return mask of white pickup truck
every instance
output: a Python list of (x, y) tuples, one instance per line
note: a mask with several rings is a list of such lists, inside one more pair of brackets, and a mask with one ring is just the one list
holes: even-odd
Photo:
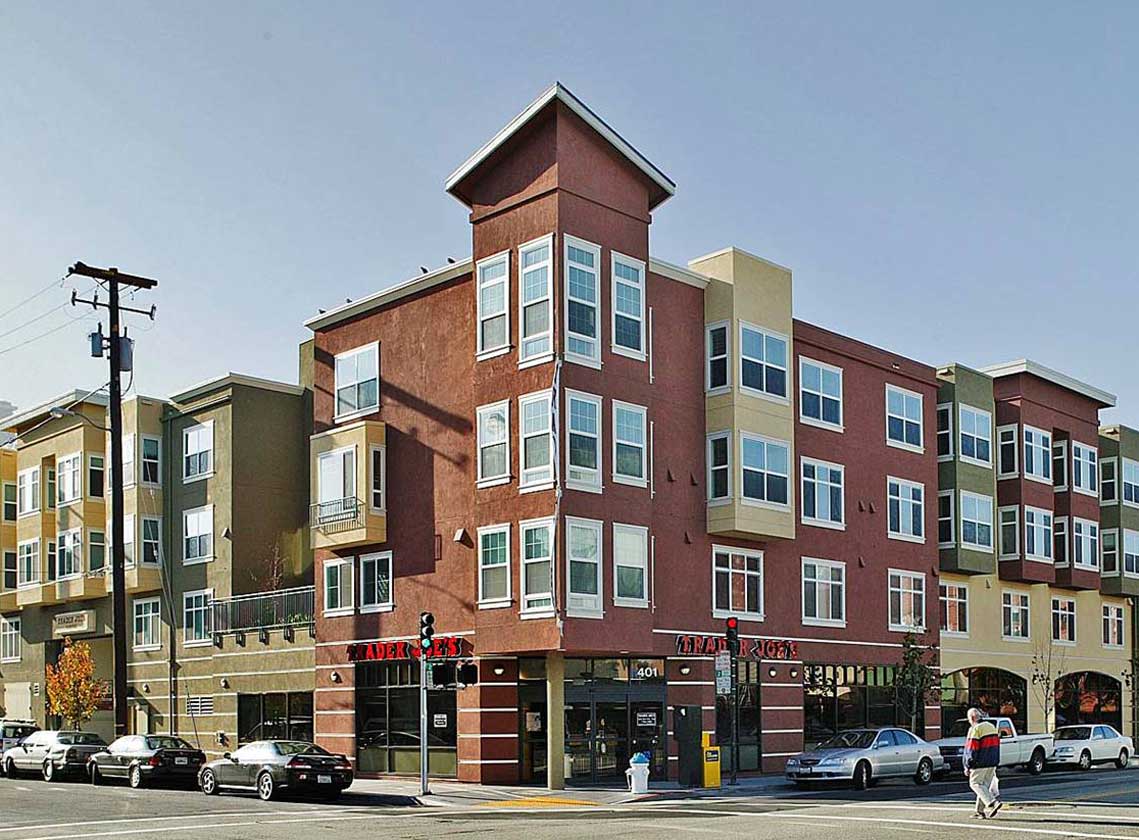
[[(1052, 734), (1018, 735), (1011, 719), (1006, 717), (990, 717), (989, 721), (996, 727), (1001, 738), (1000, 767), (1012, 767), (1023, 766), (1030, 774), (1037, 775), (1043, 771), (1046, 759), (1053, 751), (1053, 738)], [(946, 737), (933, 742), (938, 748), (948, 768), (960, 772), (962, 768), (964, 744), (970, 727), (967, 719), (958, 719), (948, 726)]]

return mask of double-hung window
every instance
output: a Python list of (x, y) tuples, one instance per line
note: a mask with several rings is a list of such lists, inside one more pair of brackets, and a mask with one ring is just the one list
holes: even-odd
[(1025, 506), (1024, 511), (1024, 553), (1027, 558), (1049, 562), (1053, 562), (1053, 537), (1052, 533), (1053, 521), (1051, 511)]
[(1073, 562), (1075, 566), (1096, 570), (1099, 565), (1099, 525), (1093, 521), (1073, 517), (1072, 523), (1073, 535)]
[(1015, 477), (1018, 473), (1018, 446), (1017, 441), (1018, 429), (1016, 425), (1001, 426), (997, 428), (998, 442), (998, 478), (1004, 478)]
[(128, 434), (122, 436), (121, 444), (122, 448), (122, 464), (123, 484), (125, 488), (136, 484), (136, 466), (135, 468), (137, 439), (134, 434)]
[(940, 600), (940, 631), (946, 634), (964, 636), (968, 634), (968, 586), (963, 584), (941, 584), (939, 588)]
[(103, 455), (90, 454), (88, 457), (88, 496), (94, 498), (103, 498), (104, 494), (105, 470), (105, 460)]
[(480, 407), (477, 411), (477, 419), (478, 451), (477, 455), (478, 475), (478, 485), (482, 487), (505, 483), (510, 480), (509, 435), (509, 399), (501, 402)]
[(888, 445), (919, 451), (923, 449), (923, 399), (922, 395), (888, 384), (885, 389), (886, 399), (886, 437)]
[(717, 392), (724, 391), (730, 388), (730, 327), (729, 322), (719, 322), (705, 327), (706, 377), (706, 391), (711, 392)]
[(356, 493), (356, 459), (355, 448), (350, 446), (318, 454), (317, 463), (318, 500), (316, 508), (315, 525), (324, 525), (334, 523), (352, 523), (358, 518), (358, 501)]
[(522, 245), (519, 250), (520, 280), (520, 298), (519, 302), (520, 336), (519, 363), (536, 362), (547, 359), (552, 351), (552, 236), (547, 235), (538, 240)]
[(962, 404), (959, 410), (960, 457), (964, 461), (987, 467), (992, 467), (992, 431), (991, 414), (986, 411)]
[(183, 481), (188, 482), (193, 481), (212, 475), (214, 466), (213, 451), (213, 420), (208, 422), (187, 427), (183, 431)]
[(185, 511), (183, 515), (183, 544), (184, 548), (183, 559), (184, 564), (206, 562), (213, 559), (213, 505)]
[(386, 447), (377, 445), (370, 445), (369, 450), (370, 455), (369, 462), (369, 503), (371, 511), (379, 513), (386, 510)]
[(1135, 576), (1139, 576), (1139, 531), (1125, 529), (1123, 532), (1123, 571), (1125, 575)]
[(103, 530), (90, 529), (88, 532), (87, 547), (88, 565), (88, 570), (92, 572), (97, 572), (102, 570), (106, 563), (106, 536)]
[(1019, 508), (1015, 506), (1008, 506), (999, 508), (999, 524), (1000, 528), (999, 541), (999, 557), (1004, 558), (1014, 558), (1019, 556)]
[(20, 471), (17, 476), (18, 498), (17, 508), (18, 516), (39, 511), (41, 502), (40, 477), (40, 467), (36, 467)]
[(1068, 517), (1054, 517), (1053, 522), (1053, 560), (1057, 565), (1067, 567), (1069, 563), (1068, 522)]
[(186, 646), (195, 646), (209, 644), (212, 640), (212, 605), (213, 589), (200, 590), (185, 592), (183, 598), (183, 641)]
[(510, 603), (511, 579), (509, 559), (510, 553), (510, 524), (504, 524), (478, 528), (479, 552), (479, 608), (505, 606)]
[(40, 550), (40, 540), (34, 539), (18, 543), (17, 547), (18, 559), (18, 586), (25, 586), (37, 584), (41, 579)]
[(1101, 538), (1101, 569), (1103, 575), (1118, 575), (1120, 570), (1119, 563), (1119, 529), (1110, 529), (1102, 531)]
[(961, 541), (963, 547), (989, 552), (993, 550), (993, 501), (991, 497), (962, 491), (960, 500), (961, 520)]
[(0, 662), (5, 663), (19, 662), (21, 658), (21, 618), (17, 616), (0, 616)]
[(1099, 495), (1097, 486), (1098, 472), (1097, 460), (1098, 454), (1097, 449), (1074, 441), (1072, 445), (1072, 491), (1093, 496)]
[(572, 488), (597, 491), (601, 490), (601, 435), (602, 397), (568, 390), (566, 392), (567, 406), (567, 486)]
[(18, 493), (17, 484), (8, 482), (2, 484), (3, 496), (2, 522), (15, 522), (19, 516), (18, 507)]
[(141, 563), (149, 565), (158, 565), (161, 561), (161, 519), (152, 517), (140, 517), (140, 533), (142, 554)]
[(520, 445), (519, 449), (520, 475), (519, 487), (523, 489), (547, 487), (553, 480), (553, 467), (552, 460), (553, 446), (551, 428), (551, 397), (549, 391), (543, 391), (519, 397), (520, 429)]
[(782, 507), (789, 505), (789, 445), (785, 442), (760, 437), (741, 432), (740, 438), (741, 454), (741, 479), (742, 497), (745, 502), (758, 502)]
[(376, 411), (379, 407), (379, 343), (372, 343), (335, 356), (335, 419), (340, 420)]
[(17, 589), (19, 585), (19, 563), (17, 551), (4, 550), (2, 554), (3, 565), (2, 572), (3, 576), (0, 582), (0, 589), (9, 591), (13, 591)]
[(134, 599), (133, 604), (133, 650), (155, 650), (161, 646), (160, 623), (160, 598), (148, 598), (146, 599)]
[(1024, 447), (1023, 460), (1024, 474), (1026, 478), (1048, 484), (1052, 484), (1051, 465), (1051, 433), (1025, 425), (1023, 435)]
[(845, 626), (846, 622), (845, 601), (845, 563), (814, 558), (802, 558), (802, 621), (804, 625)]
[(896, 631), (924, 630), (925, 625), (925, 579), (924, 574), (892, 569), (888, 571), (889, 630)]
[(1063, 440), (1053, 441), (1052, 450), (1053, 455), (1052, 466), (1052, 481), (1054, 489), (1058, 492), (1062, 492), (1068, 490), (1068, 440)]
[(614, 481), (639, 486), (647, 486), (647, 411), (644, 407), (613, 400), (613, 445)]
[(479, 358), (485, 358), (506, 352), (509, 347), (509, 320), (508, 311), (510, 252), (506, 251), (480, 261), (477, 265), (478, 287), (477, 305), (479, 326), (478, 330), (477, 351)]
[(1063, 644), (1074, 644), (1076, 640), (1076, 601), (1070, 598), (1054, 597), (1051, 599), (1052, 641)]
[(955, 510), (953, 490), (938, 492), (938, 543), (941, 548), (953, 547), (956, 543), (954, 510)]
[(58, 534), (57, 541), (57, 579), (64, 579), (77, 577), (83, 574), (83, 566), (81, 536), (81, 529), (76, 529)]
[(1124, 606), (1108, 605), (1104, 604), (1102, 608), (1103, 624), (1103, 632), (1102, 639), (1104, 647), (1123, 647), (1125, 643)]
[(341, 615), (353, 613), (354, 608), (354, 558), (349, 557), (343, 558), (338, 557), (326, 560), (323, 566), (324, 596), (324, 615)]
[(804, 357), (799, 358), (800, 385), (800, 417), (802, 422), (841, 431), (843, 427), (843, 368), (833, 366)]
[(1126, 504), (1139, 507), (1139, 462), (1125, 458), (1121, 459), (1122, 486), (1121, 499)]
[(603, 577), (602, 572), (603, 536), (603, 523), (595, 520), (566, 517), (567, 567), (567, 615), (598, 617), (603, 613)]
[(565, 235), (566, 342), (566, 359), (597, 367), (601, 361), (599, 333), (600, 317), (600, 274), (601, 252), (599, 246)]
[(939, 404), (936, 410), (936, 421), (937, 451), (939, 461), (951, 460), (954, 454), (953, 439), (953, 404)]
[(762, 621), (764, 613), (763, 588), (763, 553), (735, 548), (713, 547), (714, 604), (713, 615), (718, 617), (739, 616)]
[(753, 325), (740, 323), (740, 387), (745, 392), (764, 395), (783, 400), (788, 396), (788, 339), (784, 336)]
[(57, 463), (57, 482), (58, 504), (62, 506), (79, 500), (82, 495), (82, 486), (81, 482), (82, 470), (82, 453), (78, 453), (59, 459)]
[(804, 523), (833, 528), (844, 528), (844, 466), (806, 458), (801, 458), (801, 489), (802, 519)]
[(124, 535), (123, 544), (123, 548), (124, 562), (127, 567), (133, 566), (135, 562), (135, 526), (136, 520), (133, 514), (124, 515), (124, 522), (123, 531)]
[(1028, 593), (1015, 591), (1003, 591), (1002, 596), (1002, 637), (1007, 640), (1026, 640), (1030, 638), (1030, 599)]
[(522, 597), (521, 614), (534, 613), (545, 615), (553, 609), (552, 543), (553, 535), (553, 520), (545, 519), (519, 523), (520, 533)]
[(161, 442), (159, 437), (143, 436), (140, 438), (141, 474), (141, 483), (151, 485), (159, 485), (161, 481), (161, 469), (160, 456)]
[(392, 595), (392, 551), (385, 551), (360, 555), (360, 612), (376, 612), (391, 609), (393, 604)]
[(619, 606), (646, 606), (648, 601), (647, 569), (648, 565), (648, 529), (644, 527), (614, 523), (612, 527), (613, 535), (614, 575), (614, 603)]
[(924, 542), (924, 485), (888, 476), (888, 537), (895, 539), (900, 539), (917, 542)]
[(612, 252), (611, 270), (612, 280), (613, 318), (612, 327), (614, 352), (639, 359), (645, 359), (645, 267), (644, 262)]
[(707, 476), (708, 502), (724, 502), (731, 499), (731, 433), (726, 431), (713, 433), (707, 436)]
[(1102, 504), (1114, 504), (1118, 502), (1118, 461), (1114, 458), (1100, 460), (1100, 499)]

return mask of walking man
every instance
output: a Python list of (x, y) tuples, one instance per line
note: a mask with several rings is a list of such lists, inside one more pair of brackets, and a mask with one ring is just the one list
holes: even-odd
[(981, 710), (971, 707), (966, 714), (970, 725), (963, 753), (963, 767), (971, 788), (977, 795), (975, 816), (986, 819), (994, 817), (1002, 806), (996, 774), (1000, 761), (1000, 738), (996, 727), (989, 721), (984, 719)]

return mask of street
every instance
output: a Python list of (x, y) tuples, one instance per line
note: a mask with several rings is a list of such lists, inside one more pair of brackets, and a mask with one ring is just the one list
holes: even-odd
[(1139, 773), (1098, 770), (1087, 773), (1049, 773), (1037, 778), (1012, 773), (1001, 781), (1006, 806), (996, 820), (982, 821), (971, 818), (972, 800), (962, 780), (952, 778), (922, 789), (904, 783), (884, 784), (863, 794), (841, 789), (799, 792), (783, 787), (695, 795), (667, 790), (633, 802), (613, 791), (570, 790), (555, 795), (541, 789), (496, 788), (441, 784), (424, 804), (408, 794), (409, 783), (361, 781), (336, 804), (287, 800), (263, 803), (250, 794), (229, 793), (210, 799), (197, 792), (165, 789), (131, 790), (124, 787), (92, 787), (80, 782), (49, 784), (32, 780), (0, 780), (0, 837), (4, 840), (56, 840), (60, 838), (163, 837), (290, 840), (333, 832), (420, 838), (483, 834), (509, 838), (695, 836), (777, 839), (828, 837), (840, 832), (845, 840), (922, 835), (933, 837), (992, 837), (1139, 838)]

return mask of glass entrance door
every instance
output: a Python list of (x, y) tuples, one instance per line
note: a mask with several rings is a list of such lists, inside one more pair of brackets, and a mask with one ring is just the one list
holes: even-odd
[(607, 782), (623, 778), (630, 758), (629, 747), (629, 708), (627, 703), (595, 702), (593, 716), (596, 723), (593, 749), (594, 757), (594, 777), (596, 781)]

